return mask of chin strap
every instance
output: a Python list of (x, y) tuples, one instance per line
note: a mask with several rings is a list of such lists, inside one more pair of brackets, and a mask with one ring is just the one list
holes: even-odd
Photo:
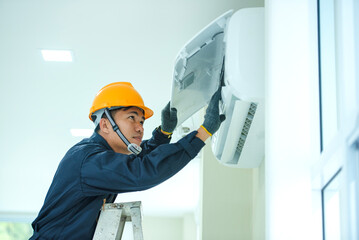
[(134, 154), (138, 155), (142, 150), (143, 149), (139, 146), (133, 143), (130, 143), (120, 130), (116, 123), (114, 121), (112, 117), (111, 116), (110, 112), (108, 108), (105, 108), (105, 113), (113, 129), (121, 139), (126, 145), (128, 150)]

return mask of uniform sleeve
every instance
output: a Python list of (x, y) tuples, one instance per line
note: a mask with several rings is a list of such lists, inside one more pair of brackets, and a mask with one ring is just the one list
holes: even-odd
[(89, 196), (102, 194), (127, 192), (145, 190), (155, 186), (161, 183), (174, 175), (184, 167), (192, 159), (196, 156), (205, 144), (199, 138), (195, 137), (197, 132), (195, 131), (173, 144), (164, 144), (154, 136), (154, 139), (149, 140), (146, 144), (145, 153), (138, 155), (126, 155), (107, 150), (95, 152), (95, 151), (86, 158), (81, 169), (81, 178), (82, 190), (84, 194)]
[(152, 133), (152, 138), (148, 140), (143, 141), (141, 144), (142, 151), (141, 151), (140, 155), (142, 155), (146, 154), (150, 152), (154, 149), (160, 145), (164, 144), (168, 144), (170, 142), (170, 138), (167, 136), (157, 131), (157, 129), (155, 129)]

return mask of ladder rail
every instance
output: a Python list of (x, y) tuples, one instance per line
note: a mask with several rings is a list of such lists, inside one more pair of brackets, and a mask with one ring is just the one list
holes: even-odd
[(140, 207), (133, 207), (131, 211), (131, 215), (132, 221), (133, 231), (134, 239), (137, 240), (137, 239), (141, 240), (143, 239), (142, 224), (141, 211)]

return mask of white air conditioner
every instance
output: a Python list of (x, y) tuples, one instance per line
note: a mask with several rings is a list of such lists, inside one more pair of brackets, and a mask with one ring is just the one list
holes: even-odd
[(217, 159), (223, 164), (234, 167), (249, 168), (258, 167), (264, 157), (264, 8), (247, 8), (236, 12), (230, 11), (217, 18), (187, 43), (177, 56), (174, 69), (171, 102), (172, 106), (178, 109), (179, 126), (200, 109), (206, 105), (218, 87), (222, 83), (222, 100), (220, 104), (221, 111), (226, 115), (226, 119), (222, 124), (219, 130), (212, 138), (212, 150)]

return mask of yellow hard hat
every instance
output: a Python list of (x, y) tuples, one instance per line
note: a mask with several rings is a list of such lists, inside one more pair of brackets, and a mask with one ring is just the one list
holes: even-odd
[(142, 98), (138, 92), (134, 88), (131, 83), (127, 82), (115, 82), (110, 84), (109, 84), (102, 88), (97, 94), (90, 109), (89, 117), (93, 122), (92, 116), (95, 112), (101, 109), (117, 107), (125, 107), (134, 106), (140, 108), (144, 111), (144, 115), (145, 119), (149, 118), (153, 115), (153, 111), (149, 108), (145, 106)]

